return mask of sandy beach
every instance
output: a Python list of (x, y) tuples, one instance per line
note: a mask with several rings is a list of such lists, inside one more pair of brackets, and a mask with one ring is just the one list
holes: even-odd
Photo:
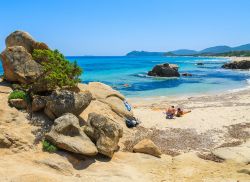
[(248, 60), (249, 62), (250, 58), (250, 57), (224, 57), (230, 59), (232, 61), (237, 61)]
[[(155, 140), (159, 140), (160, 142), (155, 141), (168, 153), (179, 153), (191, 151), (208, 151), (219, 146), (236, 145), (243, 142), (250, 137), (250, 99), (249, 88), (243, 91), (223, 93), (223, 94), (200, 96), (176, 98), (163, 98), (132, 100), (131, 101), (136, 108), (134, 110), (135, 115), (141, 122), (142, 120), (141, 126), (145, 128), (149, 128), (157, 130)], [(181, 117), (176, 117), (173, 119), (166, 119), (164, 113), (165, 109), (173, 105), (179, 107), (185, 110), (191, 110), (191, 112)]]
[[(41, 144), (33, 146), (34, 136), (31, 134), (39, 128), (31, 124), (25, 113), (19, 111), (6, 105), (7, 101), (7, 95), (11, 90), (8, 86), (1, 84), (0, 102), (1, 118), (0, 122), (1, 126), (1, 131), (17, 137), (17, 147), (10, 150), (1, 150), (0, 175), (0, 181), (77, 181), (81, 180), (96, 181), (101, 181), (105, 180), (114, 181), (174, 181), (219, 181), (231, 182), (242, 181), (249, 181), (250, 178), (248, 172), (250, 169), (249, 165), (232, 161), (224, 161), (211, 155), (210, 151), (217, 147), (230, 146), (237, 146), (247, 141), (250, 137), (250, 97), (249, 90), (215, 95), (199, 96), (183, 98), (170, 98), (146, 99), (142, 100), (134, 99), (128, 101), (134, 106), (134, 114), (142, 123), (137, 127), (132, 129), (134, 135), (126, 142), (125, 148), (115, 154), (111, 160), (105, 160), (101, 157), (77, 159), (73, 156), (63, 154), (50, 154), (41, 151)], [(161, 158), (158, 158), (144, 154), (136, 154), (130, 153), (132, 145), (143, 138), (150, 138), (161, 150), (163, 154)], [(186, 109), (190, 109), (192, 112), (181, 117), (170, 120), (166, 120), (163, 111), (170, 105), (174, 105)], [(22, 148), (24, 143), (27, 148)]]

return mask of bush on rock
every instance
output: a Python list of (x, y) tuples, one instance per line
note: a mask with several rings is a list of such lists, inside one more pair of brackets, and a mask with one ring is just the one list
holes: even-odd
[[(82, 73), (82, 69), (78, 66), (76, 62), (72, 63), (65, 59), (65, 57), (57, 50), (51, 51), (53, 50), (39, 49), (35, 49), (32, 54), (33, 59), (37, 62), (41, 64), (43, 68), (43, 73), (41, 77), (37, 80), (37, 82), (42, 83), (46, 83), (47, 88), (52, 89), (56, 88), (57, 87), (61, 88), (64, 87), (73, 87), (77, 85), (80, 81), (79, 77)], [(38, 83), (33, 83), (36, 84)]]
[(52, 153), (57, 151), (57, 147), (52, 144), (49, 142), (45, 140), (42, 141), (43, 150), (48, 152)]
[(16, 91), (11, 92), (8, 98), (8, 100), (17, 99), (22, 99), (26, 101), (28, 101), (28, 96), (24, 91), (18, 90), (14, 90)]

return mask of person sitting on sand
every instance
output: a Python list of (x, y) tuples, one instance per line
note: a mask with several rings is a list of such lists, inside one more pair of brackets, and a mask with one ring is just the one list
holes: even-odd
[(177, 109), (176, 117), (180, 117), (183, 116), (183, 115), (191, 112), (191, 110), (187, 111), (180, 110), (182, 109), (180, 108)]
[(166, 118), (169, 119), (173, 119), (173, 118), (175, 114), (176, 110), (174, 106), (169, 107), (166, 111)]

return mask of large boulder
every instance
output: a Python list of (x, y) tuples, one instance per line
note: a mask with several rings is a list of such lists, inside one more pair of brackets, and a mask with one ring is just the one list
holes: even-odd
[(75, 115), (80, 115), (83, 111), (90, 103), (92, 99), (92, 95), (89, 91), (85, 91), (77, 93), (71, 91), (65, 90), (56, 90), (49, 96), (46, 99), (45, 113), (52, 119), (54, 119), (61, 116), (65, 113), (71, 113)]
[(113, 89), (109, 86), (105, 84), (98, 82), (91, 82), (87, 85), (82, 85), (82, 88), (85, 89), (89, 90), (93, 96), (94, 99), (102, 100), (107, 98), (113, 96), (120, 98), (122, 100), (126, 99), (125, 98), (121, 93)]
[(104, 102), (108, 104), (113, 111), (120, 116), (123, 117), (130, 119), (134, 118), (133, 117), (133, 113), (132, 111), (128, 111), (124, 104), (123, 99), (122, 101), (119, 97), (113, 96), (111, 96), (106, 99), (105, 100)]
[(26, 32), (20, 31), (16, 31), (12, 33), (6, 38), (5, 44), (6, 42), (6, 47), (18, 46), (22, 46), (23, 47), (30, 53), (32, 53), (34, 49), (49, 49), (49, 48), (46, 44), (41, 42), (37, 42), (33, 39), (31, 35)]
[(113, 155), (115, 151), (119, 149), (118, 144), (120, 138), (121, 138), (123, 134), (123, 130), (119, 125), (107, 118), (99, 114), (94, 113), (90, 113), (88, 119), (88, 125), (84, 127), (84, 131), (91, 139), (91, 140), (95, 142), (99, 153), (100, 153), (111, 158)]
[(139, 153), (143, 153), (151, 155), (158, 157), (162, 156), (161, 155), (161, 151), (159, 149), (151, 140), (147, 139), (144, 139), (138, 143), (133, 147), (133, 151)]
[(93, 156), (97, 154), (98, 152), (93, 142), (86, 135), (81, 129), (79, 125), (79, 121), (77, 117), (70, 113), (67, 113), (62, 116), (58, 118), (54, 121), (54, 125), (51, 131), (45, 135), (46, 140), (48, 140), (59, 148), (75, 153), (89, 156)]
[(226, 63), (222, 66), (222, 68), (229, 69), (250, 69), (250, 60), (244, 60), (240, 61), (237, 61)]
[(163, 64), (157, 65), (151, 70), (153, 71), (149, 71), (148, 74), (149, 76), (164, 77), (179, 77), (180, 75), (178, 71), (178, 66), (174, 64), (170, 64), (167, 63)]
[(2, 59), (2, 63), (6, 80), (14, 82), (18, 82), (28, 84), (33, 82), (41, 75), (43, 71), (42, 66), (33, 60), (31, 54), (27, 52), (25, 48), (21, 46), (12, 46), (14, 47), (9, 47), (4, 50), (1, 55)]
[[(106, 109), (103, 110), (110, 112), (108, 113), (114, 113), (121, 117), (124, 122), (124, 118), (133, 118), (133, 112), (132, 110), (128, 111), (124, 104), (125, 98), (121, 93), (113, 89), (109, 86), (99, 82), (91, 82), (87, 85), (83, 84), (79, 84), (78, 88), (82, 91), (80, 92), (88, 90), (87, 91), (91, 92), (92, 95), (94, 100), (98, 101), (99, 105), (103, 105), (101, 106)], [(96, 107), (99, 108), (99, 106), (95, 104), (95, 107), (94, 107), (93, 103), (92, 105), (86, 109), (82, 115), (84, 115), (84, 119), (90, 113), (95, 111)], [(101, 109), (99, 114), (103, 114), (102, 109)], [(109, 119), (113, 119), (112, 117)], [(109, 111), (112, 110), (111, 112)]]

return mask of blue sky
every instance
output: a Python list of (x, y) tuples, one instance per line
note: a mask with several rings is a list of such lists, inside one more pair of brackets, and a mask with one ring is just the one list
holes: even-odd
[(3, 50), (5, 46), (4, 41), (7, 35), (15, 30), (23, 30), (28, 32), (36, 39), (47, 43), (52, 48), (57, 48), (66, 55), (122, 55), (133, 50), (160, 51), (168, 51), (182, 48), (197, 49), (202, 49), (210, 46), (219, 45), (225, 45), (234, 46), (247, 43), (250, 43), (250, 0), (140, 0), (35, 0), (1, 0), (0, 13), (0, 49)]

